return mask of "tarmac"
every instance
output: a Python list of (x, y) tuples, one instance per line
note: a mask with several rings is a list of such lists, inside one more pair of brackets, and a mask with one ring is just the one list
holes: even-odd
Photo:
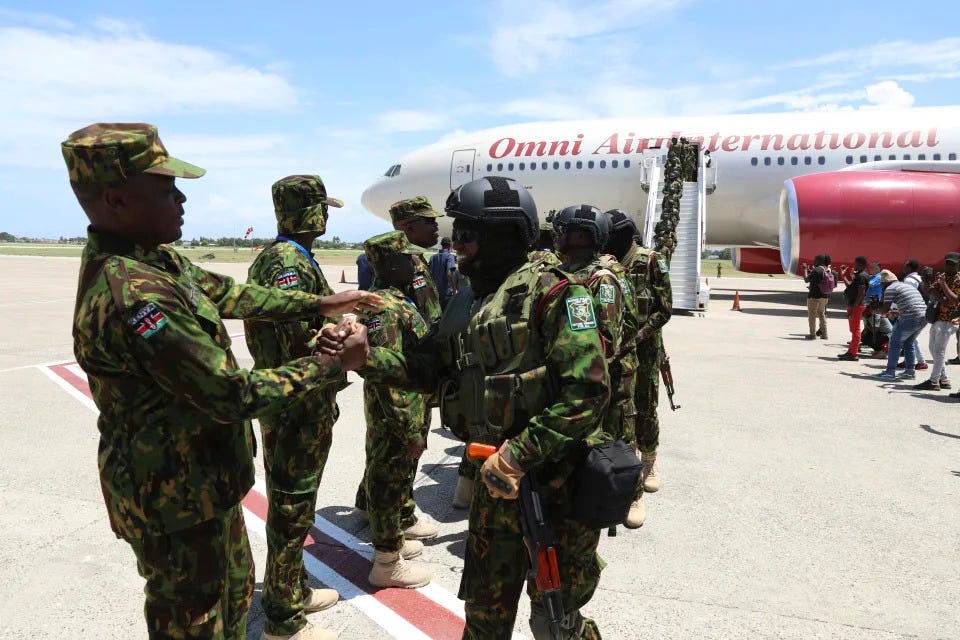
[[(642, 529), (602, 538), (599, 551), (607, 563), (598, 591), (583, 612), (597, 621), (605, 639), (828, 639), (960, 638), (960, 422), (949, 392), (917, 392), (910, 385), (869, 379), (884, 367), (883, 360), (836, 361), (849, 337), (839, 291), (831, 298), (829, 340), (806, 341), (805, 287), (799, 280), (711, 278), (712, 296), (707, 314), (677, 315), (664, 330), (681, 408), (672, 413), (661, 388), (661, 491), (646, 496), (647, 522)], [(121, 639), (144, 637), (142, 586), (131, 550), (110, 531), (98, 484), (96, 414), (73, 362), (71, 325), (79, 259), (0, 256), (0, 446), (3, 452), (0, 481), (0, 638), (74, 638)], [(363, 581), (369, 568), (369, 527), (350, 507), (362, 473), (364, 428), (361, 384), (355, 375), (339, 398), (341, 413), (320, 491), (317, 524), (308, 543), (307, 566), (316, 583), (339, 587), (343, 599), (334, 609), (309, 616), (315, 623), (338, 630), (342, 639), (457, 638), (463, 609), (456, 599), (466, 532), (466, 513), (449, 507), (461, 445), (435, 422), (414, 491), (420, 509), (440, 523), (441, 537), (429, 543), (422, 559), (434, 572), (433, 584), (419, 591), (373, 590)], [(244, 502), (259, 582), (266, 553), (262, 522), (262, 462), (257, 461), (259, 483)], [(336, 290), (355, 287), (355, 266), (323, 267)], [(251, 366), (239, 320), (227, 322), (241, 366)], [(247, 637), (259, 638), (263, 621), (258, 582)], [(516, 634), (530, 638), (526, 596), (518, 610)], [(246, 264), (215, 264), (206, 267), (243, 279)], [(947, 368), (960, 387), (960, 367)], [(738, 290), (742, 311), (730, 310)]]

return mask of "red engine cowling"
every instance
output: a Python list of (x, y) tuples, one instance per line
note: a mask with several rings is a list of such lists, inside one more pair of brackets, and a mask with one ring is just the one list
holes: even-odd
[(897, 273), (907, 259), (914, 258), (927, 265), (941, 266), (946, 252), (960, 250), (960, 174), (911, 171), (874, 171), (842, 171), (805, 175), (787, 180), (780, 199), (779, 226), (780, 253), (783, 271), (799, 275), (803, 264), (812, 264), (815, 255), (829, 253), (834, 266), (851, 265), (855, 256), (862, 255)]
[(779, 274), (783, 272), (782, 267), (781, 255), (779, 249), (738, 247), (734, 249), (732, 260), (734, 268), (742, 272), (764, 274)]

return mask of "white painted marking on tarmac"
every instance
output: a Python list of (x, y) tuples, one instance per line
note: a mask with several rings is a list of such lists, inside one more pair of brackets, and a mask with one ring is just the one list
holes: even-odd
[[(361, 611), (394, 638), (406, 640), (432, 640), (399, 615), (345, 578), (308, 552), (303, 553), (305, 568), (309, 573), (326, 585), (337, 590), (341, 597)], [(266, 539), (265, 522), (245, 507), (243, 509), (248, 530), (255, 531), (260, 538)]]
[(65, 367), (70, 372), (86, 382), (89, 382), (86, 374), (78, 364), (74, 363), (75, 364), (70, 364)]
[(20, 301), (0, 303), (0, 308), (15, 307), (33, 305), (54, 304), (68, 302), (73, 302), (75, 298), (61, 298), (61, 299), (27, 301)]
[(39, 369), (48, 377), (82, 404), (95, 413), (99, 413), (99, 410), (92, 399), (75, 388), (67, 381), (53, 371), (48, 367), (43, 367)]

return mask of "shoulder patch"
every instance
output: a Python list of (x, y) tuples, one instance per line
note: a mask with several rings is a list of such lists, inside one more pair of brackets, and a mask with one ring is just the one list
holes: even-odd
[(167, 323), (167, 319), (159, 308), (153, 303), (147, 303), (130, 317), (127, 321), (128, 323), (138, 335), (145, 339), (149, 338), (164, 328)]
[(591, 299), (587, 296), (576, 296), (567, 298), (566, 302), (569, 324), (572, 330), (577, 331), (597, 328), (597, 322)]
[(382, 323), (380, 317), (373, 317), (368, 319), (365, 323), (367, 327), (369, 333), (377, 332), (382, 330)]
[(297, 271), (293, 269), (286, 269), (278, 274), (276, 281), (277, 286), (281, 289), (287, 289), (294, 288), (299, 286), (299, 276)]
[(613, 284), (602, 283), (599, 287), (599, 301), (604, 304), (612, 304), (616, 302), (615, 289)]
[(414, 290), (418, 290), (423, 288), (427, 286), (426, 280), (424, 274), (416, 274), (412, 282), (412, 286)]
[(628, 277), (623, 277), (619, 279), (620, 283), (625, 295), (628, 296), (632, 295), (632, 288), (629, 281)]
[(658, 267), (661, 273), (665, 274), (669, 273), (669, 268), (665, 259), (663, 256), (657, 255), (656, 259)]

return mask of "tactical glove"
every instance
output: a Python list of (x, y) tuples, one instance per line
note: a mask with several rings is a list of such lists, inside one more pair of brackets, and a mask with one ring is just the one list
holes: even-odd
[(481, 478), (489, 493), (495, 498), (513, 500), (518, 497), (520, 480), (525, 473), (518, 467), (511, 454), (506, 441), (496, 453), (488, 457), (481, 468)]

